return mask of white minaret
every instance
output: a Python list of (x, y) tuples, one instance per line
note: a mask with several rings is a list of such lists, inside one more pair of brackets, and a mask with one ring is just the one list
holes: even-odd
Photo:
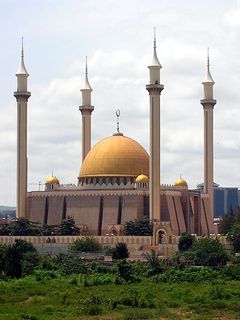
[(213, 218), (214, 212), (214, 193), (213, 189), (214, 177), (213, 141), (213, 112), (216, 101), (213, 97), (213, 89), (214, 81), (210, 73), (209, 52), (208, 48), (207, 61), (207, 72), (204, 78), (202, 83), (204, 88), (204, 98), (200, 101), (203, 107), (204, 115), (204, 192), (209, 195), (210, 203), (210, 211)]
[(22, 42), (21, 59), (19, 67), (16, 74), (17, 78), (17, 91), (13, 93), (17, 101), (17, 192), (16, 217), (25, 217), (26, 200), (27, 188), (27, 108), (28, 98), (32, 95), (27, 89), (27, 79), (29, 75), (24, 64), (24, 60), (23, 41)]
[(156, 49), (156, 42), (155, 29), (154, 32), (154, 48), (153, 59), (148, 67), (150, 72), (150, 83), (146, 87), (149, 93), (150, 97), (150, 178), (149, 185), (150, 207), (150, 219), (159, 221), (161, 219), (160, 210), (160, 96), (164, 86), (160, 84), (160, 69), (162, 68), (157, 56)]
[(88, 79), (88, 75), (87, 56), (86, 59), (85, 79), (83, 88), (81, 89), (82, 95), (82, 106), (78, 107), (81, 112), (82, 116), (82, 162), (83, 162), (88, 152), (90, 151), (91, 147), (91, 114), (94, 109), (94, 108), (91, 104), (91, 95), (92, 89), (89, 83)]

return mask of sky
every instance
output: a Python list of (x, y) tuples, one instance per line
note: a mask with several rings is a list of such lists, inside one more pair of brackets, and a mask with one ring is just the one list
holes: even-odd
[(203, 111), (199, 100), (203, 98), (202, 81), (206, 71), (207, 47), (210, 47), (211, 74), (215, 82), (214, 95), (217, 101), (214, 111), (214, 126), (215, 182), (223, 186), (240, 187), (240, 133), (239, 129), (240, 73), (240, 2), (233, 0), (151, 0), (123, 0), (119, 1), (107, 0), (21, 0), (0, 0), (1, 9), (0, 14), (1, 36), (0, 65), (1, 69), (0, 86), (0, 204), (15, 205), (16, 191), (16, 136), (17, 112), (16, 103), (13, 93), (16, 89), (16, 72), (20, 61), (21, 37), (24, 37), (25, 64), (29, 74), (28, 82), (31, 95), (28, 106), (28, 190), (38, 190), (38, 183), (42, 182), (41, 191), (47, 177), (53, 173), (59, 178), (61, 183), (76, 183), (81, 164), (81, 114), (78, 108), (81, 104), (81, 86), (84, 78), (85, 56), (88, 55), (89, 81), (93, 89), (92, 100), (95, 109), (92, 115), (92, 144), (116, 131), (116, 109), (121, 109), (120, 124), (120, 131), (139, 142), (149, 151), (149, 97), (145, 87), (149, 80), (148, 65), (152, 57), (153, 49), (153, 27), (156, 26), (157, 51), (161, 66), (161, 81), (164, 86), (161, 97), (161, 183), (172, 184), (181, 174), (192, 189), (203, 180)]

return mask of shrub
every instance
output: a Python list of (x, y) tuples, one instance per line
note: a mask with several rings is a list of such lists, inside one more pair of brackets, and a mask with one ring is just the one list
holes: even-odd
[(143, 217), (144, 218), (133, 220), (135, 221), (129, 221), (124, 224), (124, 233), (125, 235), (144, 236), (151, 236), (153, 232), (153, 225), (149, 218)]
[(200, 283), (206, 281), (211, 281), (217, 279), (218, 275), (218, 272), (208, 267), (190, 267), (182, 270), (176, 269), (173, 268), (166, 271), (162, 274), (158, 275), (153, 278), (153, 281), (159, 283), (168, 283), (187, 282), (195, 282)]
[(163, 266), (162, 262), (159, 259), (159, 255), (156, 251), (152, 250), (151, 251), (151, 252), (144, 255), (148, 262), (151, 268), (148, 275), (150, 276), (163, 272), (164, 269)]
[(127, 282), (135, 282), (139, 280), (134, 276), (134, 270), (132, 266), (128, 261), (124, 260), (118, 260), (115, 265), (117, 270), (117, 274)]
[(182, 234), (179, 239), (178, 246), (179, 251), (185, 251), (189, 250), (192, 246), (193, 244), (196, 240), (194, 236), (188, 233), (182, 233)]
[(229, 232), (227, 238), (232, 244), (235, 252), (240, 252), (240, 224), (237, 224), (232, 227), (232, 228)]
[(70, 247), (71, 250), (77, 252), (99, 252), (102, 248), (98, 241), (91, 237), (86, 237), (82, 239), (77, 239)]
[(84, 282), (84, 286), (86, 287), (103, 285), (118, 284), (116, 285), (125, 283), (124, 279), (120, 278), (118, 275), (108, 274), (99, 274), (95, 273), (85, 278)]
[(67, 255), (62, 255), (60, 256), (57, 264), (58, 264), (58, 268), (61, 274), (63, 275), (80, 274), (80, 273), (85, 274), (89, 273), (90, 270), (88, 270), (87, 266), (81, 258), (81, 257), (69, 254)]
[(62, 235), (79, 235), (80, 233), (80, 229), (76, 226), (75, 221), (72, 217), (68, 216), (67, 218), (62, 221), (59, 227), (59, 234)]
[(112, 259), (116, 260), (121, 259), (125, 259), (129, 257), (129, 254), (127, 246), (125, 243), (119, 243), (117, 244), (116, 245), (114, 249), (113, 247), (112, 254)]
[(193, 260), (196, 265), (205, 266), (210, 266), (212, 267), (221, 265), (225, 265), (229, 258), (225, 250), (222, 245), (218, 239), (213, 239), (205, 237), (203, 237), (199, 239), (200, 240), (194, 242), (188, 255), (187, 256), (191, 260)]

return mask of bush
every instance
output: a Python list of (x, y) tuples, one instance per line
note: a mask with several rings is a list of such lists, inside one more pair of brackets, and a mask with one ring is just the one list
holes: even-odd
[(27, 242), (23, 240), (16, 240), (12, 245), (4, 246), (0, 246), (0, 264), (1, 272), (8, 277), (13, 278), (19, 278), (23, 275), (29, 274), (33, 272), (34, 267), (36, 266), (38, 262), (39, 256), (35, 248), (32, 244)]
[(72, 217), (68, 216), (67, 218), (62, 221), (59, 227), (59, 234), (62, 235), (79, 235), (80, 233), (80, 229), (76, 226), (75, 221)]
[(240, 224), (237, 224), (232, 227), (232, 228), (229, 232), (227, 238), (232, 244), (235, 252), (240, 252)]
[(159, 259), (159, 255), (156, 251), (152, 250), (151, 249), (151, 253), (147, 253), (144, 255), (148, 262), (151, 268), (149, 271), (148, 275), (151, 276), (156, 275), (154, 274), (162, 273), (164, 269), (162, 262)]
[(129, 257), (129, 254), (127, 246), (125, 243), (119, 243), (117, 244), (116, 245), (114, 249), (113, 247), (112, 254), (112, 259), (116, 260), (121, 259), (125, 259)]
[(129, 221), (124, 224), (124, 233), (125, 235), (144, 236), (151, 236), (153, 232), (153, 225), (149, 218), (143, 217), (144, 218), (133, 220), (135, 221)]
[(94, 286), (105, 285), (116, 284), (116, 285), (125, 283), (124, 279), (120, 278), (118, 275), (108, 274), (99, 274), (95, 273), (85, 278), (84, 285), (85, 287)]
[(90, 270), (89, 270), (84, 262), (81, 258), (81, 257), (69, 254), (67, 255), (62, 255), (59, 257), (57, 265), (58, 265), (58, 268), (61, 274), (67, 276), (65, 275), (78, 274), (88, 274)]
[(77, 252), (97, 252), (101, 251), (102, 248), (98, 241), (91, 237), (86, 237), (83, 239), (77, 239), (70, 247), (71, 250)]
[(188, 233), (182, 233), (182, 234), (179, 239), (178, 246), (179, 251), (181, 251), (181, 252), (189, 250), (192, 246), (193, 244), (196, 240), (194, 236)]
[(224, 266), (224, 267), (220, 269), (220, 273), (222, 276), (224, 278), (228, 280), (240, 280), (240, 266), (238, 265), (234, 265), (232, 266)]
[(188, 282), (195, 282), (200, 283), (206, 281), (210, 281), (215, 280), (218, 276), (218, 272), (208, 267), (189, 267), (191, 268), (186, 268), (182, 270), (176, 269), (173, 268), (166, 271), (162, 274), (158, 275), (153, 278), (153, 281), (159, 283), (167, 283)]
[(209, 266), (213, 267), (221, 265), (225, 265), (229, 258), (225, 250), (222, 245), (218, 239), (213, 239), (205, 237), (203, 237), (196, 241), (194, 242), (191, 248), (186, 255), (188, 259), (194, 261), (195, 265), (204, 266)]
[(115, 265), (117, 273), (117, 274), (127, 282), (135, 282), (139, 280), (134, 276), (134, 270), (130, 262), (129, 262), (125, 260), (118, 260)]

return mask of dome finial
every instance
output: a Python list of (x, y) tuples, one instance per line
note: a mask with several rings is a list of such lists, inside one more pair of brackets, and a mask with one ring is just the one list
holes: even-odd
[(24, 54), (23, 43), (23, 35), (22, 38), (22, 44), (21, 57), (24, 58)]
[(20, 65), (17, 71), (16, 75), (24, 75), (29, 76), (29, 75), (26, 69), (24, 62), (24, 55), (23, 40), (23, 35), (21, 38), (21, 58)]
[(120, 110), (118, 109), (116, 110), (117, 122), (117, 133), (119, 133), (119, 122), (120, 114)]
[(210, 65), (209, 52), (209, 46), (207, 49), (207, 65), (208, 71), (210, 69)]
[(156, 28), (154, 25), (154, 48), (156, 51)]
[(87, 55), (85, 58), (86, 63), (85, 61), (85, 74), (84, 85), (82, 89), (80, 90), (88, 90), (92, 91), (92, 89), (89, 82), (88, 77), (88, 68), (87, 59)]
[(207, 49), (207, 72), (203, 80), (203, 84), (206, 83), (210, 83), (214, 84), (215, 83), (211, 75), (210, 70), (210, 59), (209, 50), (209, 46)]
[(88, 69), (87, 60), (87, 56), (84, 58), (86, 58), (86, 62), (85, 75), (87, 79), (88, 73)]
[(120, 110), (118, 109), (116, 110), (117, 124), (117, 132), (112, 135), (117, 136), (123, 136), (123, 135), (120, 131), (120, 120), (119, 122), (120, 115)]
[(149, 68), (154, 67), (155, 67), (161, 68), (162, 67), (158, 59), (157, 54), (156, 47), (157, 49), (156, 40), (156, 27), (154, 27), (154, 35), (153, 50), (154, 48), (153, 56), (152, 60), (149, 66), (148, 66)]

